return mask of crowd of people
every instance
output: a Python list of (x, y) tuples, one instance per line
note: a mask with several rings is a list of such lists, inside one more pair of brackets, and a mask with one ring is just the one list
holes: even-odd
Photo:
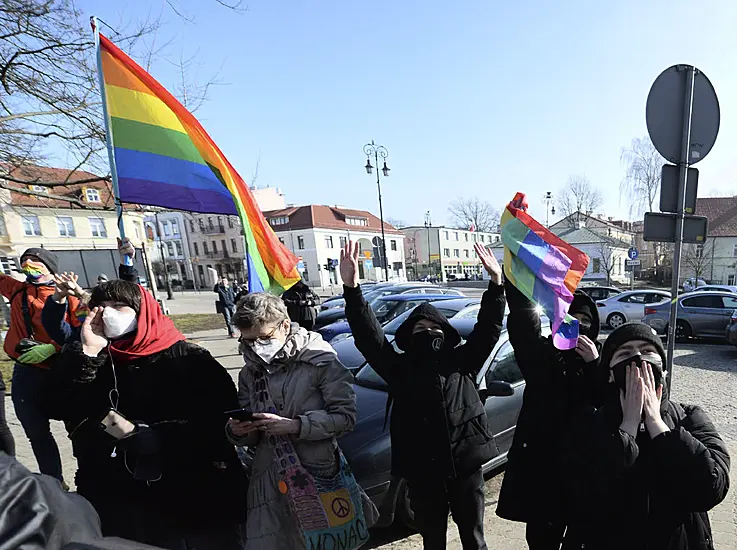
[[(44, 477), (36, 477), (13, 461), (14, 440), (5, 420), (4, 386), (0, 398), (0, 499), (35, 498), (45, 502), (37, 510), (59, 507), (58, 521), (38, 521), (43, 542), (37, 545), (39, 529), (11, 524), (22, 517), (0, 510), (0, 548), (61, 548), (83, 532), (96, 541), (111, 536), (163, 549), (276, 550), (362, 547), (378, 517), (378, 511), (356, 480), (339, 446), (339, 437), (354, 428), (358, 414), (352, 376), (313, 327), (319, 298), (301, 281), (282, 296), (237, 290), (223, 277), (214, 288), (230, 337), (237, 337), (244, 364), (236, 385), (226, 370), (207, 350), (185, 340), (150, 292), (137, 284), (133, 248), (127, 240), (120, 242), (121, 263), (117, 280), (101, 276), (91, 291), (82, 290), (75, 274), (60, 272), (58, 257), (46, 249), (28, 249), (21, 258), (25, 282), (0, 274), (0, 291), (11, 303), (11, 319), (4, 350), (14, 361), (12, 402)], [(349, 241), (341, 253), (340, 272), (344, 285), (345, 311), (357, 348), (389, 386), (392, 474), (406, 480), (415, 523), (427, 550), (446, 548), (447, 514), (453, 515), (464, 550), (487, 548), (484, 533), (485, 494), (482, 466), (498, 455), (475, 378), (501, 337), (507, 308), (506, 329), (527, 386), (496, 510), (498, 516), (525, 524), (529, 549), (678, 550), (714, 548), (707, 512), (724, 499), (728, 490), (730, 458), (726, 446), (703, 409), (669, 400), (665, 355), (661, 341), (646, 324), (628, 323), (615, 330), (600, 344), (598, 307), (584, 294), (576, 291), (569, 313), (579, 321), (577, 348), (560, 352), (543, 333), (538, 308), (505, 278), (496, 259), (480, 244), (475, 249), (490, 279), (473, 332), (465, 340), (433, 305), (421, 304), (405, 320), (390, 343), (360, 289), (357, 244)], [(63, 420), (77, 461), (75, 501), (66, 498), (59, 449), (50, 431), (50, 419)], [(254, 451), (248, 473), (236, 451), (241, 446)], [(347, 506), (346, 514), (335, 512), (335, 502)]]

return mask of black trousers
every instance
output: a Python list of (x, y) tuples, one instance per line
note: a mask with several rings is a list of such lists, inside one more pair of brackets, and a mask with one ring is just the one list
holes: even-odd
[(6, 420), (5, 403), (5, 388), (4, 387), (0, 391), (0, 450), (11, 456), (15, 456), (15, 444), (14, 439)]
[(561, 546), (566, 526), (557, 522), (547, 522), (542, 521), (526, 523), (526, 538), (528, 546), (530, 550), (559, 550)]
[(410, 502), (417, 528), (422, 536), (425, 550), (446, 550), (447, 522), (449, 510), (458, 528), (463, 550), (486, 550), (487, 546), (484, 539), (484, 529), (483, 520), (485, 505), (483, 473), (480, 469), (469, 476), (446, 481), (413, 480), (408, 482)]

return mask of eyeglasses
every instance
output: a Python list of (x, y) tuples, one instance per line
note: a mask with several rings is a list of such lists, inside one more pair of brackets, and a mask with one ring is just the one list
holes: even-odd
[(276, 332), (282, 325), (286, 319), (281, 320), (269, 334), (252, 339), (248, 339), (241, 337), (239, 341), (249, 344), (257, 343), (258, 344), (268, 344), (269, 342)]

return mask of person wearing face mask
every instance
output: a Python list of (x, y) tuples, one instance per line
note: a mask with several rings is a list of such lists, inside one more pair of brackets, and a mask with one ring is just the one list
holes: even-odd
[(236, 389), (228, 372), (204, 349), (188, 342), (163, 313), (155, 298), (139, 285), (117, 279), (94, 287), (89, 301), (90, 311), (81, 330), (81, 339), (67, 344), (57, 364), (60, 416), (65, 422), (78, 464), (76, 479), (77, 491), (91, 502), (100, 516), (103, 534), (137, 541), (167, 549), (196, 548), (240, 549), (242, 544), (240, 528), (246, 517), (242, 494), (245, 489), (245, 475), (232, 445), (226, 440), (224, 411), (238, 407)]
[(476, 325), (464, 345), (458, 332), (434, 306), (427, 304), (418, 305), (396, 332), (394, 343), (401, 353), (388, 341), (371, 308), (361, 293), (358, 272), (359, 243), (349, 242), (341, 253), (340, 272), (344, 285), (345, 311), (356, 345), (368, 362), (387, 383), (393, 402), (390, 424), (392, 452), (392, 475), (407, 480), (411, 508), (426, 549), (444, 549), (446, 545), (447, 517), (450, 510), (459, 530), (463, 549), (487, 549), (483, 533), (484, 495), (482, 465), (498, 455), (498, 450), (488, 430), (486, 413), (475, 383), (475, 377), (491, 353), (501, 334), (505, 303), (501, 269), (495, 258), (479, 243), (474, 248), (492, 281), (483, 296)]
[[(289, 320), (286, 306), (279, 297), (266, 293), (251, 293), (239, 302), (233, 321), (241, 333), (241, 349), (245, 363), (239, 377), (239, 401), (242, 408), (253, 414), (252, 420), (229, 419), (227, 430), (231, 440), (236, 445), (254, 447), (256, 452), (247, 496), (247, 535), (246, 550), (297, 550), (306, 548), (305, 539), (291, 510), (298, 505), (290, 501), (290, 492), (284, 480), (290, 477), (282, 471), (285, 466), (302, 467), (312, 476), (334, 476), (338, 470), (336, 458), (337, 438), (354, 428), (356, 415), (355, 393), (352, 387), (353, 376), (340, 362), (335, 351), (316, 333), (307, 331)], [(371, 506), (366, 496), (364, 508), (368, 525)]]
[[(27, 279), (23, 282), (0, 273), (0, 293), (9, 300), (11, 309), (11, 320), (4, 344), (5, 353), (16, 362), (13, 374), (13, 389), (12, 396), (16, 414), (29, 440), (41, 472), (56, 478), (63, 483), (62, 466), (58, 447), (50, 429), (50, 405), (55, 397), (55, 388), (50, 367), (59, 349), (44, 328), (41, 318), (42, 309), (55, 290), (53, 277), (58, 270), (58, 257), (52, 252), (42, 248), (30, 248), (24, 252), (20, 259), (21, 268)], [(0, 445), (8, 454), (13, 454), (13, 441), (4, 419), (4, 404), (0, 416)], [(70, 302), (70, 311), (75, 311), (79, 302), (73, 298)], [(0, 379), (0, 396), (4, 396), (4, 386)]]
[(567, 426), (573, 413), (586, 403), (598, 404), (606, 381), (606, 372), (600, 367), (598, 337), (600, 322), (596, 303), (582, 291), (575, 291), (569, 313), (579, 321), (579, 338), (575, 349), (562, 351), (555, 348), (551, 337), (542, 337), (539, 310), (507, 280), (505, 287), (510, 312), (507, 321), (507, 329), (517, 362), (526, 382), (523, 401), (507, 463), (496, 514), (505, 519), (526, 523), (526, 541), (531, 550), (559, 550), (566, 525), (565, 511), (562, 505), (561, 494), (563, 480), (556, 459), (561, 447), (560, 428)]
[(686, 550), (715, 548), (707, 512), (724, 499), (729, 487), (730, 458), (725, 444), (705, 412), (697, 406), (677, 404), (669, 399), (664, 368), (666, 359), (661, 340), (648, 325), (630, 322), (615, 330), (607, 339), (602, 350), (601, 363), (610, 375), (602, 407), (585, 406), (577, 413), (568, 432), (563, 460), (566, 497), (571, 513), (563, 549), (583, 548), (598, 550)]

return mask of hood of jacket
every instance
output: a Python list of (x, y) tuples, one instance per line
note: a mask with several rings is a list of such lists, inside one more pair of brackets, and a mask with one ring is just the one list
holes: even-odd
[(462, 341), (461, 337), (457, 330), (452, 326), (444, 315), (436, 308), (428, 303), (424, 303), (417, 306), (410, 315), (400, 326), (395, 334), (395, 340), (397, 347), (403, 351), (409, 351), (411, 345), (413, 329), (417, 322), (421, 320), (428, 320), (438, 324), (444, 333), (445, 339), (445, 349), (453, 349)]
[(336, 360), (337, 354), (333, 348), (324, 340), (320, 334), (306, 330), (295, 323), (291, 323), (290, 332), (283, 347), (276, 355), (271, 363), (267, 364), (246, 344), (241, 344), (240, 349), (247, 364), (258, 365), (270, 372), (290, 364), (295, 361), (306, 362), (316, 366), (323, 366), (331, 363)]
[(588, 336), (592, 341), (596, 342), (598, 338), (600, 329), (600, 318), (597, 306), (594, 300), (587, 294), (581, 290), (575, 290), (573, 297), (573, 301), (569, 309), (569, 314), (573, 316), (577, 313), (583, 313), (586, 317), (590, 318), (591, 325)]

